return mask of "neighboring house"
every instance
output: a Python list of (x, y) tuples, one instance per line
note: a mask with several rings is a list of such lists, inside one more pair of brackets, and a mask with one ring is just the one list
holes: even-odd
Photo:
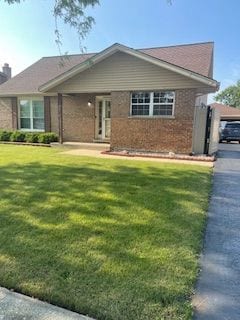
[(240, 109), (236, 108), (226, 105), (219, 103), (212, 103), (210, 106), (215, 109), (220, 111), (220, 117), (221, 121), (240, 121)]
[(125, 150), (139, 150), (164, 152), (189, 153), (193, 152), (194, 115), (196, 106), (206, 103), (207, 94), (218, 90), (219, 84), (213, 77), (213, 42), (136, 50), (119, 44), (115, 44), (97, 54), (70, 55), (61, 66), (59, 57), (44, 57), (0, 87), (0, 128), (30, 131), (52, 131), (58, 133), (60, 141), (77, 141), (82, 142), (109, 141), (112, 149)]
[(7, 63), (6, 62), (2, 68), (2, 73), (0, 70), (0, 84), (4, 83), (5, 82), (11, 78), (11, 69)]

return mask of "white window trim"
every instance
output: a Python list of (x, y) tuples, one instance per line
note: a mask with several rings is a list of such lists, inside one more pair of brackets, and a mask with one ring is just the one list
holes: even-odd
[[(175, 91), (171, 90), (155, 90), (155, 91), (148, 92), (150, 91), (135, 91), (131, 92), (130, 111), (130, 117), (137, 118), (174, 118), (175, 112)], [(150, 94), (149, 113), (149, 115), (133, 115), (132, 112), (132, 106), (135, 104), (132, 104), (132, 94), (137, 92), (148, 93)], [(173, 103), (158, 103), (154, 103), (154, 93), (158, 92), (174, 92)], [(167, 104), (172, 105), (172, 114), (170, 115), (153, 115), (153, 111), (154, 107), (155, 104), (158, 105), (165, 105)], [(146, 103), (141, 103), (144, 105), (146, 105)]]
[[(33, 129), (33, 114), (32, 101), (42, 101), (44, 107), (44, 99), (41, 97), (19, 97), (18, 100), (18, 125), (19, 131), (28, 132), (45, 132), (45, 128), (43, 129)], [(20, 105), (20, 101), (22, 100), (26, 100), (30, 101), (30, 119), (31, 129), (21, 128), (21, 122)], [(44, 121), (45, 119), (45, 114), (44, 116)]]

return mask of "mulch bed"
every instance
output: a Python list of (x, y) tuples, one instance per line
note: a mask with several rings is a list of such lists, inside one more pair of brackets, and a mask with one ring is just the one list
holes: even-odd
[(151, 158), (168, 159), (185, 160), (194, 161), (213, 162), (217, 159), (215, 155), (211, 156), (201, 155), (189, 155), (175, 154), (155, 153), (151, 153), (147, 152), (147, 153), (142, 152), (124, 151), (103, 151), (102, 154), (111, 155), (121, 156), (130, 157), (140, 157)]

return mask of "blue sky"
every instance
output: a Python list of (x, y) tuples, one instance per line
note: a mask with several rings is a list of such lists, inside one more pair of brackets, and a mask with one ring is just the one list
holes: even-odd
[[(172, 5), (167, 4), (167, 0), (100, 0), (101, 5), (89, 10), (90, 14), (94, 16), (96, 24), (84, 43), (89, 53), (99, 51), (112, 44), (118, 42), (134, 48), (139, 48), (170, 45), (209, 41), (215, 41), (215, 55), (214, 78), (221, 82), (221, 89), (240, 79), (240, 0), (172, 0)], [(12, 67), (14, 75), (19, 72), (43, 56), (58, 55), (58, 50), (54, 41), (54, 21), (52, 14), (53, 0), (26, 0), (20, 4), (8, 5), (0, 0), (0, 65), (7, 61)], [(63, 52), (74, 53), (79, 53), (79, 45), (78, 38), (74, 30), (60, 23), (60, 30), (63, 36)]]

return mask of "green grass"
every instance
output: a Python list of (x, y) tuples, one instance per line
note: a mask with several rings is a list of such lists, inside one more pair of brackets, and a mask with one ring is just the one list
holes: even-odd
[(191, 319), (192, 311), (190, 300), (198, 270), (198, 255), (200, 250), (208, 200), (211, 173), (209, 168), (198, 166), (122, 160), (113, 160), (63, 155), (56, 149), (48, 148), (0, 145), (0, 285), (7, 287), (93, 317), (99, 320)]

